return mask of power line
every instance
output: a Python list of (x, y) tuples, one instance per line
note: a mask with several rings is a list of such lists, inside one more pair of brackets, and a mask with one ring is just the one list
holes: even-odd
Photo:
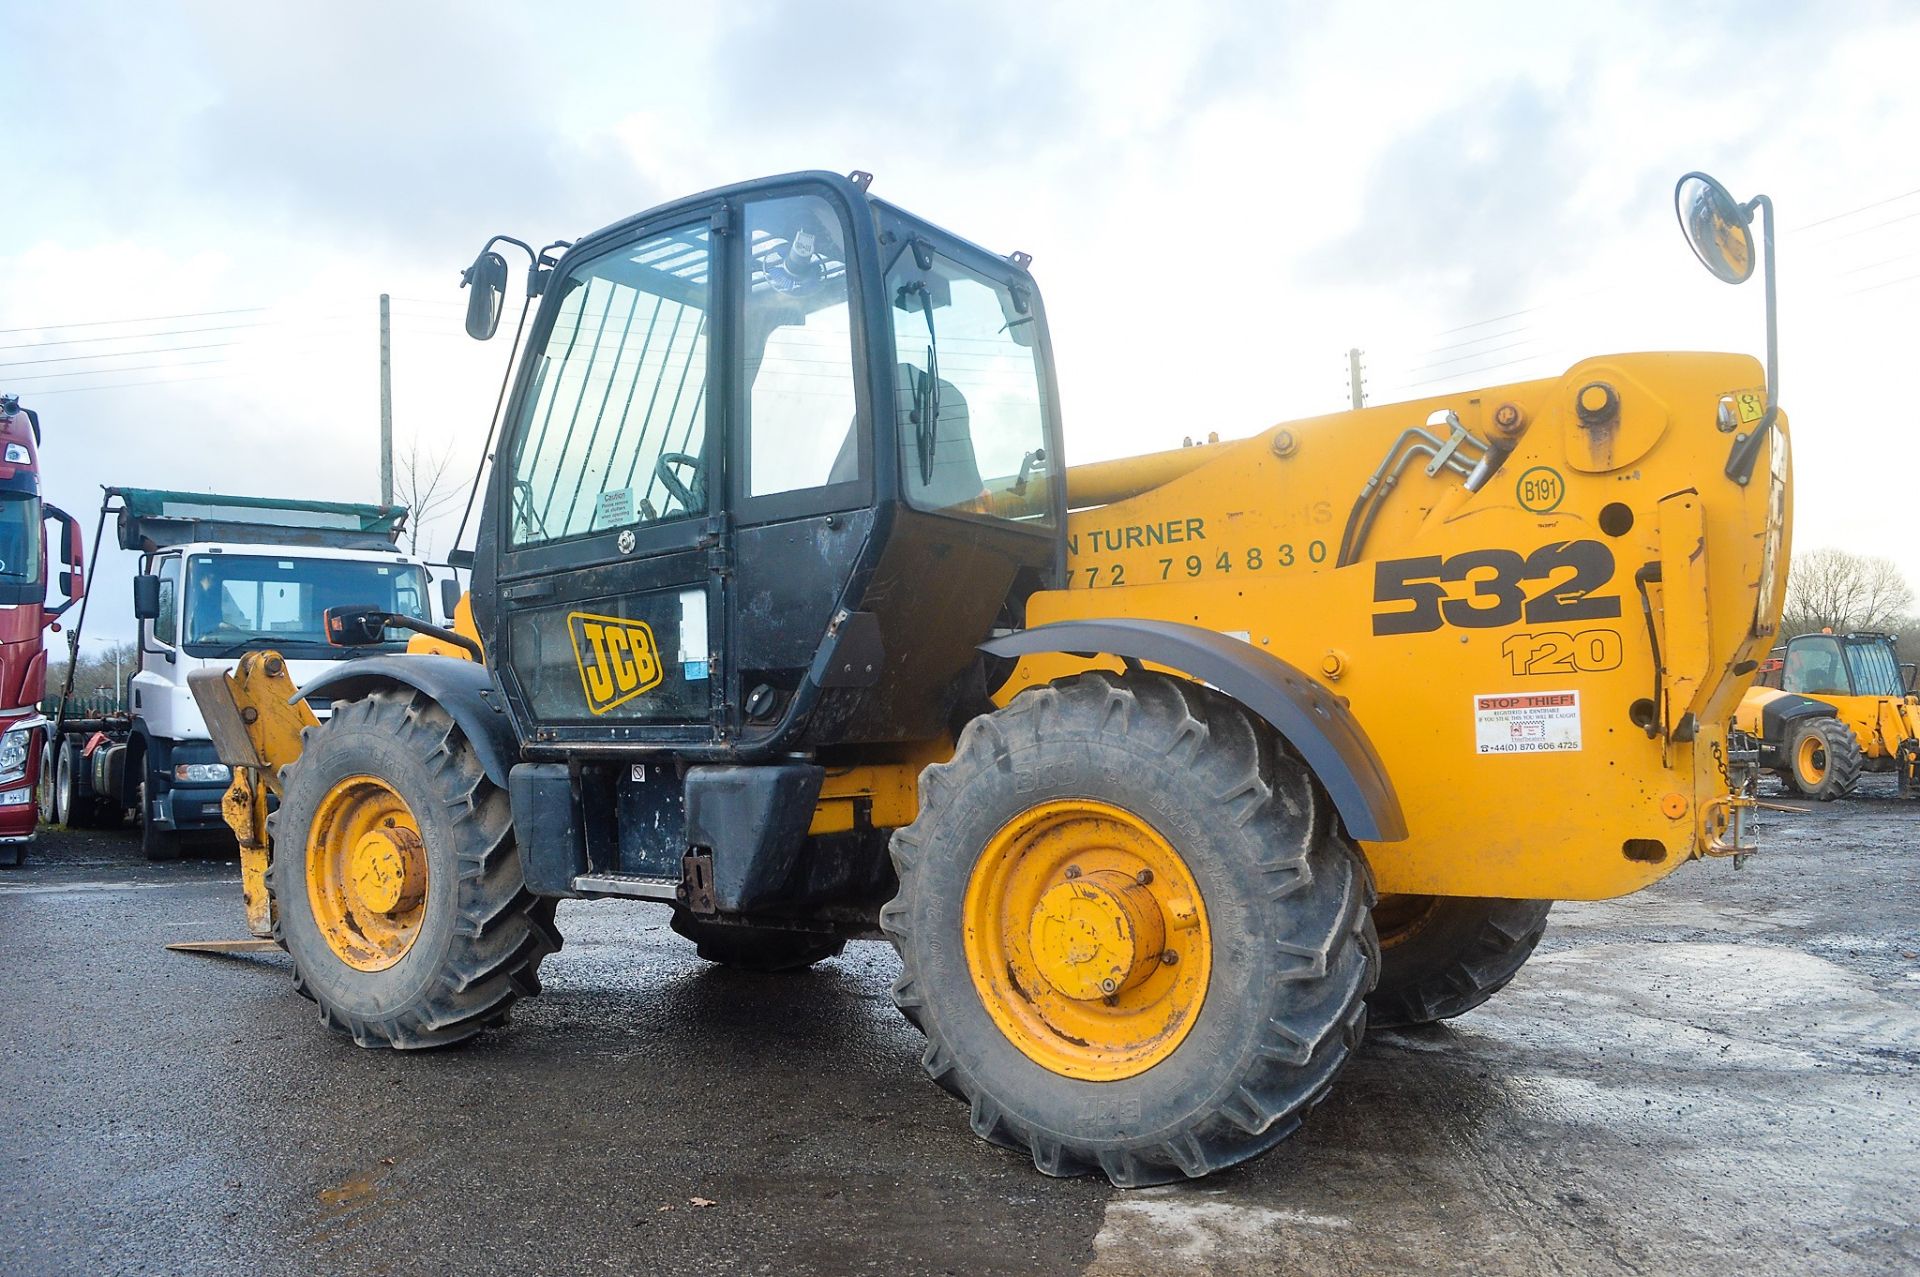
[(1791, 233), (1810, 229), (1856, 215), (1856, 214), (1897, 202), (1920, 194), (1920, 188), (1905, 193), (1865, 204), (1849, 210), (1793, 227), (1785, 228)]
[(0, 371), (22, 367), (80, 361), (109, 359), (230, 347), (242, 344), (238, 339), (220, 342), (129, 351), (108, 352), (63, 356), (40, 360), (29, 360), (0, 364)]
[(126, 373), (186, 367), (192, 367), (229, 362), (227, 358), (223, 357), (209, 360), (187, 361), (181, 363), (144, 365), (127, 368), (81, 370), (51, 374), (39, 374), (13, 380), (49, 380), (83, 376), (96, 376), (111, 373)]
[(112, 383), (90, 386), (61, 387), (34, 394), (36, 400), (59, 395), (107, 390), (114, 390), (164, 385), (168, 386), (233, 379), (244, 374), (234, 373), (223, 373), (184, 378), (154, 379), (125, 383)]
[(249, 313), (261, 313), (271, 309), (267, 307), (250, 307), (202, 312), (192, 312), (169, 315), (109, 320), (84, 321), (61, 324), (52, 324), (0, 330), (0, 335), (10, 335), (19, 333), (60, 330), (82, 327), (92, 327), (122, 324), (157, 322), (168, 320), (222, 316)]

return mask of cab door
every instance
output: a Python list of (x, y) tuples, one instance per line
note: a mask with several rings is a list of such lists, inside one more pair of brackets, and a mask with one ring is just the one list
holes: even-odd
[(697, 745), (715, 742), (720, 734), (723, 670), (717, 668), (727, 532), (721, 464), (725, 395), (713, 394), (723, 345), (726, 207), (715, 204), (633, 227), (571, 253), (548, 286), (493, 479), (497, 601), (491, 627), (507, 696), (528, 746), (563, 743)]

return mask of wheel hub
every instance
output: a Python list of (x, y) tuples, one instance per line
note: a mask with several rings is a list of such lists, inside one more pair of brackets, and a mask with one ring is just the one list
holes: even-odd
[(356, 893), (362, 906), (375, 913), (390, 913), (417, 905), (424, 895), (424, 847), (418, 834), (411, 830), (393, 826), (374, 829), (363, 835), (354, 846), (345, 879)]
[(1162, 912), (1147, 886), (1116, 870), (1100, 870), (1061, 882), (1044, 893), (1032, 917), (1029, 937), (1035, 964), (1050, 986), (1067, 997), (1083, 1001), (1106, 998), (1139, 984), (1163, 962), (1166, 926)]
[(1142, 1073), (1173, 1053), (1195, 1024), (1205, 1000), (1211, 972), (1212, 940), (1198, 880), (1179, 852), (1145, 820), (1114, 804), (1079, 798), (1045, 801), (1014, 816), (992, 837), (974, 866), (963, 901), (963, 941), (970, 977), (990, 1018), (1023, 1055), (1058, 1075), (1108, 1082)]

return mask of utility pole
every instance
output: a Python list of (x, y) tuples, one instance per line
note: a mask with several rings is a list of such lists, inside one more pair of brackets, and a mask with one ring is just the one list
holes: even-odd
[(380, 338), (380, 409), (381, 425), (380, 482), (381, 504), (387, 507), (393, 505), (393, 434), (391, 380), (391, 337), (390, 296), (382, 293), (379, 300)]
[(1363, 352), (1358, 348), (1352, 348), (1348, 352), (1349, 382), (1351, 406), (1356, 409), (1364, 407), (1366, 403), (1362, 361)]

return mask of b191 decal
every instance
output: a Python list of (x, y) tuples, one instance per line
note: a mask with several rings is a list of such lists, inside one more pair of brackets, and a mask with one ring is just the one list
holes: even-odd
[(651, 628), (644, 622), (632, 619), (574, 612), (566, 619), (589, 710), (598, 716), (659, 685), (665, 677), (659, 650)]
[(1547, 544), (1524, 556), (1513, 550), (1491, 549), (1381, 561), (1375, 567), (1374, 603), (1386, 606), (1373, 615), (1374, 635), (1424, 634), (1447, 626), (1472, 629), (1498, 628), (1520, 623), (1555, 624), (1620, 617), (1621, 603), (1619, 595), (1595, 593), (1610, 584), (1616, 567), (1613, 554), (1605, 544), (1591, 539)]

